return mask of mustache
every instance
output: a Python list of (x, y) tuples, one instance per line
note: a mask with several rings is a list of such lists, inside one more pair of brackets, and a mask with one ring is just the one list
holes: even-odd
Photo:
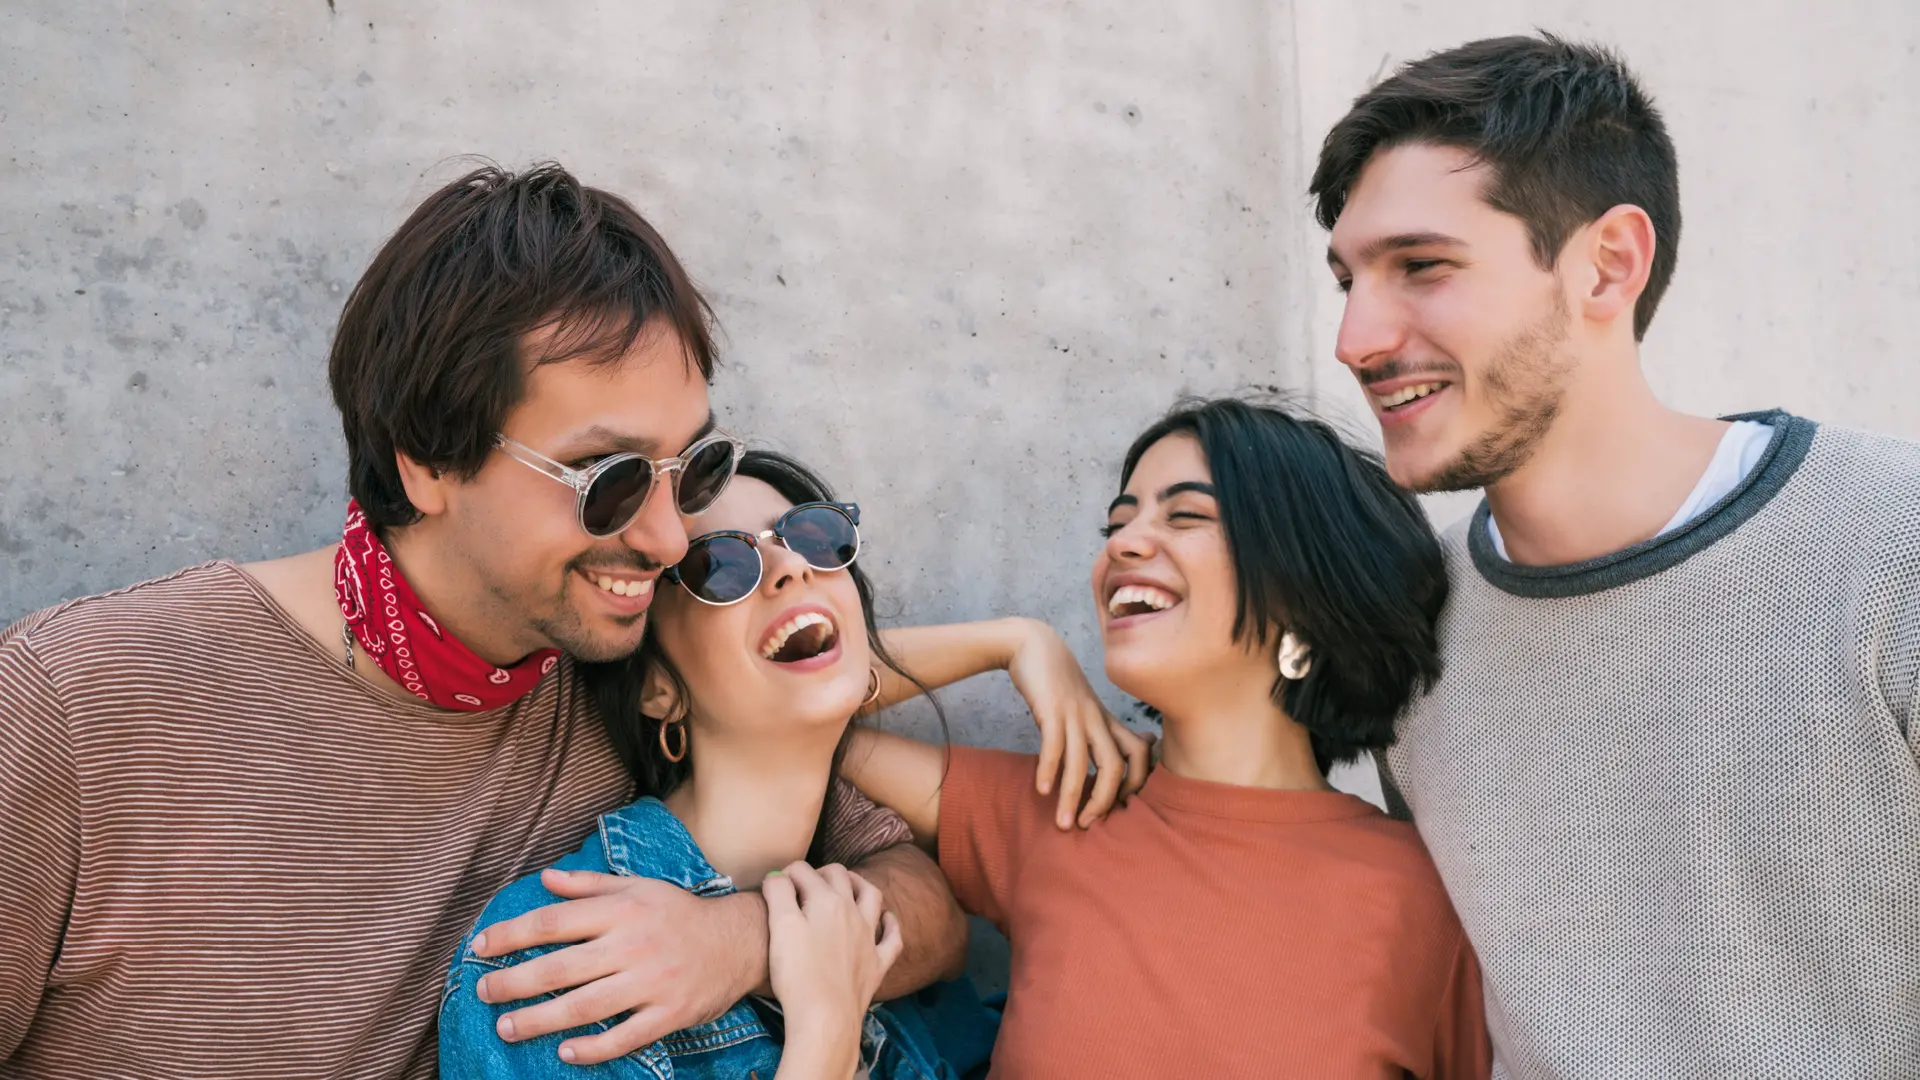
[(648, 558), (634, 551), (631, 558), (612, 560), (600, 555), (578, 557), (568, 562), (567, 567), (569, 571), (577, 570), (590, 575), (595, 572), (614, 573), (651, 573), (664, 570), (665, 564)]
[(1377, 383), (1418, 375), (1430, 375), (1450, 381), (1457, 381), (1461, 373), (1460, 365), (1452, 362), (1430, 363), (1417, 363), (1394, 357), (1357, 374), (1363, 387), (1369, 387)]

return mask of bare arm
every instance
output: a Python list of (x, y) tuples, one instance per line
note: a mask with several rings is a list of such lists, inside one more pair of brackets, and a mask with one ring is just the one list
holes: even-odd
[(861, 1026), (870, 1003), (884, 993), (883, 976), (902, 951), (897, 921), (885, 911), (879, 891), (859, 876), (834, 865), (818, 869), (798, 861), (766, 877), (761, 890), (769, 912), (771, 981), (787, 1019), (787, 1037), (774, 1080), (845, 1080), (861, 1072)]
[(940, 789), (944, 777), (945, 755), (940, 747), (865, 727), (855, 727), (842, 761), (840, 774), (873, 801), (899, 814), (912, 832), (915, 845), (929, 853), (934, 853), (938, 830)]
[(888, 970), (875, 999), (886, 1000), (917, 991), (937, 981), (957, 977), (966, 969), (968, 924), (941, 871), (929, 856), (910, 845), (899, 845), (876, 853), (854, 867), (858, 874), (879, 889), (889, 910), (901, 926), (902, 952)]
[[(940, 980), (955, 977), (965, 970), (968, 930), (965, 914), (954, 899), (943, 874), (931, 858), (913, 846), (901, 844), (875, 852), (854, 865), (854, 872), (877, 889), (899, 927), (902, 948), (880, 985), (876, 1000), (887, 1000), (912, 993)], [(754, 964), (753, 974), (759, 980), (752, 992), (765, 994), (771, 991), (767, 952), (763, 947), (756, 957), (739, 956), (735, 959)], [(747, 937), (765, 943), (767, 910), (763, 902), (755, 904), (752, 917), (758, 921), (759, 938)], [(758, 901), (758, 894), (738, 894)]]
[[(559, 995), (502, 1017), (502, 1037), (518, 1040), (581, 1026), (629, 1011), (631, 1016), (607, 1031), (566, 1041), (577, 1065), (610, 1060), (689, 1025), (712, 1019), (750, 992), (769, 990), (767, 908), (758, 893), (699, 899), (666, 882), (550, 869), (542, 876), (546, 889), (565, 900), (487, 929), (473, 944), (477, 955), (498, 956), (539, 945), (578, 943), (485, 976), (478, 992), (488, 1002)], [(1060, 828), (1089, 824), (1144, 782), (1149, 744), (1113, 719), (1101, 706), (1071, 652), (1052, 628), (1036, 620), (1014, 618), (980, 623), (889, 630), (884, 639), (899, 661), (932, 689), (996, 668), (1006, 670), (1030, 705), (1043, 734), (1036, 788), (1045, 795), (1060, 778)], [(882, 983), (882, 997), (899, 996), (963, 969), (967, 923), (938, 868), (926, 854), (903, 845), (873, 854), (854, 868), (881, 890), (899, 922), (905, 950)], [(941, 749), (896, 740), (910, 766), (903, 779), (922, 793), (915, 809), (909, 785), (897, 803), (867, 784), (889, 784), (891, 750), (866, 782), (847, 777), (906, 818), (918, 844), (929, 849), (938, 830), (937, 790), (945, 766)], [(919, 692), (910, 681), (883, 672), (881, 703), (900, 701)], [(1082, 805), (1089, 758), (1099, 764), (1099, 777)]]
[[(1062, 830), (1089, 826), (1144, 785), (1151, 758), (1151, 741), (1132, 732), (1103, 707), (1071, 650), (1051, 625), (1032, 619), (1012, 618), (980, 622), (894, 629), (883, 632), (884, 642), (897, 661), (931, 690), (991, 670), (1005, 670), (1030, 707), (1041, 737), (1034, 787), (1042, 796), (1052, 793), (1057, 779), (1059, 794), (1055, 823)], [(876, 710), (919, 694), (910, 680), (883, 669)], [(870, 791), (869, 797), (891, 807), (912, 823), (908, 809)], [(878, 767), (885, 772), (895, 759), (889, 752)], [(1098, 772), (1089, 790), (1088, 773), (1090, 763)], [(869, 783), (888, 783), (888, 777), (872, 776)]]
[[(517, 1041), (592, 1023), (629, 1010), (633, 1015), (602, 1033), (569, 1039), (564, 1045), (577, 1064), (591, 1064), (624, 1055), (680, 1029), (715, 1018), (749, 993), (770, 993), (768, 910), (758, 892), (701, 899), (667, 882), (595, 873), (548, 870), (542, 876), (543, 887), (570, 902), (541, 908), (486, 929), (473, 944), (476, 955), (497, 956), (545, 944), (580, 943), (486, 975), (477, 988), (482, 1001), (506, 1003), (554, 993), (560, 995), (503, 1016), (501, 1036)], [(901, 996), (964, 970), (968, 926), (938, 867), (923, 853), (904, 843), (875, 853), (856, 865), (859, 874), (880, 889), (900, 928), (904, 949), (881, 985), (881, 999)]]
[[(1039, 633), (1052, 633), (1051, 628), (1035, 620), (1016, 617), (967, 623), (893, 628), (882, 631), (883, 643), (896, 660), (930, 690), (937, 690), (976, 675), (1007, 669), (1022, 643)], [(919, 696), (920, 689), (896, 672), (882, 668), (880, 694), (875, 710)]]

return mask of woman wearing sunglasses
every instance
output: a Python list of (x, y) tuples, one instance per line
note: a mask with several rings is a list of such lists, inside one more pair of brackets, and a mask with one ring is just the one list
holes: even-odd
[[(653, 877), (706, 896), (760, 888), (769, 907), (771, 999), (748, 998), (712, 1022), (688, 1028), (626, 1058), (592, 1067), (607, 1076), (844, 1079), (863, 1066), (876, 1078), (948, 1078), (984, 1059), (998, 1021), (962, 984), (945, 984), (904, 1001), (872, 1006), (871, 997), (901, 944), (876, 890), (838, 864), (824, 837), (834, 771), (851, 716), (875, 701), (883, 667), (903, 679), (874, 629), (870, 585), (855, 563), (860, 547), (857, 506), (833, 501), (825, 485), (802, 466), (778, 455), (753, 451), (738, 459), (738, 474), (699, 519), (685, 559), (664, 577), (675, 585), (655, 599), (645, 643), (632, 660), (582, 669), (600, 704), (613, 744), (634, 777), (641, 799), (601, 818), (598, 832), (556, 868)], [(501, 1042), (494, 1025), (507, 1006), (480, 1002), (474, 985), (487, 972), (552, 950), (548, 948), (483, 960), (464, 945), (447, 981), (440, 1022), (440, 1069), (448, 1077), (561, 1077), (579, 1074), (557, 1051), (569, 1031), (517, 1043)], [(476, 923), (476, 930), (558, 901), (533, 874), (497, 893)]]
[[(1032, 792), (1033, 759), (1001, 751), (931, 746), (861, 728), (844, 758), (845, 776), (908, 821), (918, 842), (935, 851), (963, 907), (994, 921), (1012, 941), (1012, 983), (991, 1073), (996, 1077), (1486, 1077), (1491, 1069), (1477, 965), (1439, 878), (1412, 828), (1329, 786), (1326, 769), (1393, 743), (1396, 718), (1440, 673), (1435, 624), (1448, 590), (1440, 549), (1420, 509), (1372, 457), (1346, 446), (1327, 425), (1272, 408), (1227, 399), (1181, 409), (1146, 430), (1128, 452), (1091, 574), (1109, 678), (1156, 713), (1163, 726), (1160, 762), (1126, 805), (1084, 831), (1055, 829), (1049, 803)], [(909, 669), (935, 685), (1000, 665), (1006, 646), (964, 629), (929, 628), (897, 643)]]

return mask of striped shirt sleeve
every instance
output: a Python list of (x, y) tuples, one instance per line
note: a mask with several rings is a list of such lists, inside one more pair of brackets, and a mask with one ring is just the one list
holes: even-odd
[(833, 804), (827, 826), (824, 850), (826, 862), (854, 866), (879, 851), (911, 841), (911, 830), (898, 815), (873, 803), (846, 781), (835, 776)]
[(77, 788), (64, 713), (55, 686), (23, 635), (0, 637), (0, 1061), (6, 1060), (20, 1046), (38, 1011), (71, 905), (78, 862), (79, 834)]

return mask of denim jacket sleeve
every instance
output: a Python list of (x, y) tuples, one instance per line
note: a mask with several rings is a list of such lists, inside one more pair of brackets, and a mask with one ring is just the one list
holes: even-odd
[(607, 1022), (515, 1043), (504, 1042), (494, 1029), (500, 1015), (530, 1003), (490, 1004), (480, 1001), (474, 988), (485, 972), (507, 965), (502, 961), (527, 959), (531, 956), (512, 956), (493, 961), (478, 960), (464, 953), (450, 974), (440, 1010), (439, 1075), (447, 1080), (581, 1080), (589, 1075), (647, 1080), (669, 1080), (674, 1074), (663, 1044), (657, 1043), (615, 1061), (588, 1068), (570, 1065), (559, 1058), (559, 1045), (567, 1038), (606, 1030), (613, 1025)]
[[(536, 1001), (489, 1004), (478, 999), (476, 985), (485, 974), (519, 964), (565, 946), (541, 946), (490, 959), (474, 956), (471, 940), (480, 929), (560, 901), (533, 874), (512, 883), (494, 896), (469, 933), (447, 977), (440, 1010), (439, 1050), (441, 1075), (452, 1080), (580, 1080), (592, 1076), (663, 1080), (747, 1075), (750, 1070), (771, 1078), (778, 1061), (778, 1047), (747, 1003), (738, 1004), (717, 1020), (682, 1030), (617, 1060), (583, 1068), (561, 1061), (557, 1047), (568, 1038), (606, 1031), (626, 1017), (618, 1016), (583, 1027), (515, 1043), (504, 1042), (495, 1031), (499, 1016)], [(656, 800), (646, 799), (601, 817), (597, 831), (555, 867), (660, 879), (702, 896), (734, 892), (731, 880), (713, 870), (679, 822)]]
[[(469, 933), (448, 975), (441, 1004), (439, 1037), (440, 1075), (451, 1080), (581, 1080), (591, 1077), (645, 1080), (733, 1080), (753, 1076), (771, 1080), (779, 1066), (781, 1018), (777, 1002), (744, 999), (715, 1020), (685, 1028), (620, 1059), (591, 1066), (574, 1066), (559, 1059), (558, 1047), (565, 1039), (607, 1030), (626, 1017), (618, 1016), (573, 1030), (510, 1044), (499, 1038), (495, 1027), (501, 1015), (534, 1002), (488, 1004), (476, 996), (481, 977), (563, 947), (543, 946), (489, 959), (473, 955), (470, 942), (479, 929), (559, 901), (541, 885), (537, 874), (520, 879), (496, 894)], [(601, 818), (598, 829), (580, 849), (557, 864), (560, 869), (591, 870), (663, 880), (703, 897), (735, 892), (731, 879), (713, 869), (683, 826), (657, 800), (645, 799)], [(862, 1029), (862, 1061), (874, 1080), (952, 1080), (953, 1074), (940, 1060), (927, 1025), (909, 1002), (894, 1002), (891, 1010), (872, 1009)]]
[[(553, 903), (559, 899), (542, 887), (537, 874), (518, 879), (495, 895), (470, 930), (447, 977), (440, 1010), (439, 1051), (441, 1076), (453, 1080), (543, 1080), (597, 1075), (665, 1080), (674, 1075), (660, 1043), (586, 1072), (561, 1060), (557, 1048), (566, 1038), (608, 1030), (612, 1020), (513, 1044), (501, 1039), (495, 1028), (501, 1015), (537, 1002), (533, 1000), (491, 1004), (478, 999), (477, 984), (486, 973), (510, 967), (563, 947), (542, 946), (492, 958), (475, 957), (471, 949), (472, 939), (481, 929)], [(582, 847), (556, 864), (559, 868), (610, 872), (603, 834), (595, 833)]]

